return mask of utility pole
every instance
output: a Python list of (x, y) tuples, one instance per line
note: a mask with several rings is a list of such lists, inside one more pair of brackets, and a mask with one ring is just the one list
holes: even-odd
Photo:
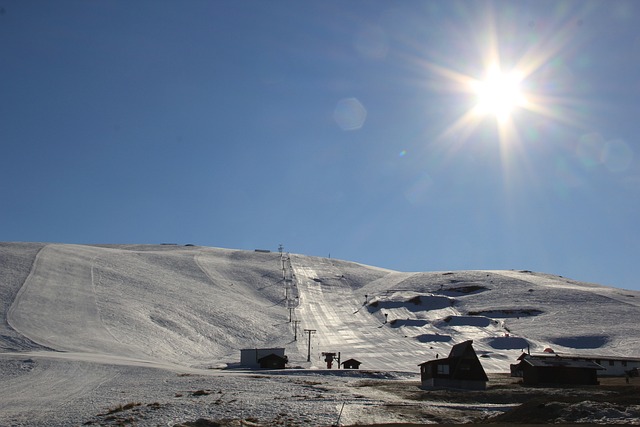
[(292, 323), (294, 323), (294, 341), (297, 341), (297, 330), (298, 324), (301, 322), (298, 320), (296, 320)]
[(289, 299), (287, 299), (286, 302), (286, 308), (289, 309), (289, 322), (290, 324), (293, 320), (293, 311), (296, 307), (295, 300)]
[(289, 289), (291, 289), (293, 285), (293, 280), (291, 276), (290, 277), (286, 277), (284, 280), (285, 295), (285, 299), (289, 299), (288, 293)]
[(311, 335), (316, 332), (316, 330), (310, 329), (304, 329), (304, 333), (308, 333), (308, 351), (307, 362), (310, 362), (310, 358), (311, 340)]

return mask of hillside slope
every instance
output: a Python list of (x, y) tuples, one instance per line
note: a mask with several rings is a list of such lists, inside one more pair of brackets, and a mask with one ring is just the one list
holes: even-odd
[[(281, 254), (186, 246), (160, 245), (125, 245), (91, 246), (81, 245), (5, 243), (0, 245), (0, 318), (0, 351), (7, 353), (39, 350), (102, 355), (194, 367), (218, 366), (239, 361), (239, 349), (258, 347), (285, 347), (292, 365), (323, 367), (322, 352), (340, 352), (343, 360), (353, 357), (363, 362), (363, 369), (416, 371), (416, 365), (437, 355), (446, 355), (453, 344), (472, 338), (487, 371), (504, 371), (527, 345), (535, 352), (551, 346), (558, 351), (640, 356), (640, 334), (635, 327), (635, 319), (640, 318), (640, 293), (573, 281), (562, 277), (522, 271), (478, 271), (403, 273), (332, 259), (293, 255), (288, 259), (293, 274), (289, 283), (284, 280)], [(310, 363), (306, 363), (309, 334), (303, 331), (312, 329)]]

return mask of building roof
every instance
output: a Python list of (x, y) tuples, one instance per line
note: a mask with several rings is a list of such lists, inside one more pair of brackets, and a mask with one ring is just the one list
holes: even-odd
[(258, 362), (262, 362), (260, 361), (275, 359), (280, 360), (287, 361), (287, 357), (285, 355), (284, 357), (276, 354), (275, 353), (271, 353), (267, 355), (258, 359)]
[(468, 347), (472, 346), (473, 340), (467, 340), (467, 341), (457, 344), (453, 346), (450, 352), (449, 357), (460, 357), (464, 354)]
[(610, 355), (598, 355), (582, 354), (560, 353), (556, 353), (554, 354), (563, 358), (575, 358), (579, 359), (600, 360), (628, 361), (633, 361), (640, 362), (640, 357), (629, 357)]
[(472, 347), (473, 340), (468, 340), (461, 343), (454, 345), (450, 351), (449, 356), (445, 358), (438, 358), (427, 361), (420, 364), (418, 366), (429, 364), (440, 363), (448, 363), (449, 360), (453, 358), (458, 358), (462, 357), (469, 348), (475, 355), (475, 352)]
[(605, 368), (595, 362), (587, 360), (574, 360), (558, 357), (545, 357), (543, 358), (524, 358), (523, 362), (535, 367), (561, 367), (579, 369), (589, 369), (604, 370)]

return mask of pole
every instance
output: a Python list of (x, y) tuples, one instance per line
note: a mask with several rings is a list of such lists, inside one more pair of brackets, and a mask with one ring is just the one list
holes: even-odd
[(297, 328), (299, 322), (300, 324), (300, 321), (296, 320), (294, 322), (294, 341), (297, 341)]
[(340, 426), (340, 421), (341, 417), (345, 404), (345, 402), (343, 402), (342, 405), (338, 418), (336, 424), (336, 426)]
[(304, 329), (304, 332), (308, 333), (308, 351), (307, 362), (310, 362), (310, 358), (311, 340), (311, 334), (316, 332), (316, 330), (310, 329)]

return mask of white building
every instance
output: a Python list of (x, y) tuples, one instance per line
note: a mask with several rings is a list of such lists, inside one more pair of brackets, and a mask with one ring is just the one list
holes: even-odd
[(626, 372), (634, 368), (640, 369), (640, 358), (605, 355), (587, 355), (579, 354), (557, 353), (544, 353), (542, 354), (533, 354), (528, 357), (535, 358), (545, 358), (554, 357), (576, 361), (589, 361), (594, 362), (605, 369), (598, 372), (598, 376), (625, 376)]

